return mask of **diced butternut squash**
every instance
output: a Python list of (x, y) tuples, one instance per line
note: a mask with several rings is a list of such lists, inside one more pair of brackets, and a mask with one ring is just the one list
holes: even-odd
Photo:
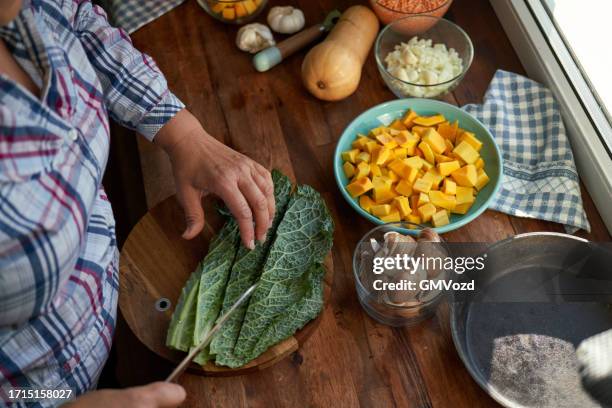
[(446, 149), (446, 143), (444, 138), (433, 128), (429, 128), (424, 132), (422, 137), (422, 141), (428, 144), (433, 152), (436, 154), (442, 154)]
[(400, 131), (407, 130), (406, 126), (403, 124), (401, 120), (398, 119), (394, 121), (388, 126), (392, 129), (394, 129)]
[(468, 212), (472, 205), (472, 203), (462, 203), (464, 204), (459, 204), (451, 211), (452, 213), (464, 215), (465, 214)]
[(437, 212), (436, 208), (433, 204), (429, 203), (426, 204), (418, 208), (418, 213), (421, 218), (423, 222), (427, 222), (431, 220), (432, 216)]
[(382, 204), (378, 205), (375, 205), (371, 207), (371, 211), (373, 215), (378, 216), (382, 216), (387, 215), (391, 212), (392, 208), (393, 207), (389, 204)]
[(456, 189), (456, 196), (455, 194), (457, 205), (468, 203), (469, 204), (473, 203), (475, 200), (473, 193), (473, 189), (470, 187), (457, 186)]
[(430, 126), (434, 126), (441, 123), (445, 121), (445, 119), (443, 115), (439, 115), (427, 116), (421, 116), (414, 119), (413, 122), (416, 125), (429, 127)]
[(388, 148), (383, 146), (384, 147), (378, 147), (380, 148), (374, 150), (372, 154), (372, 162), (380, 166), (384, 164), (391, 156), (392, 151)]
[(226, 20), (234, 20), (236, 17), (236, 12), (234, 8), (230, 7), (227, 7), (222, 10), (222, 18)]
[(373, 188), (373, 195), (374, 201), (378, 204), (383, 204), (388, 202), (392, 200), (397, 195), (392, 189), (392, 184), (390, 180), (384, 177), (376, 177), (372, 180)]
[(473, 164), (478, 159), (479, 155), (477, 151), (466, 141), (462, 141), (454, 148), (453, 153), (457, 154), (460, 158), (468, 164)]
[(455, 121), (452, 125), (447, 123), (443, 123), (439, 125), (438, 126), (437, 130), (440, 135), (446, 139), (453, 143), (455, 142), (458, 126), (458, 121)]
[(393, 155), (395, 159), (403, 159), (407, 158), (408, 153), (407, 148), (402, 147), (398, 147), (394, 149), (393, 150)]
[(415, 118), (417, 118), (418, 115), (412, 110), (408, 110), (404, 116), (401, 120), (404, 125), (408, 128), (410, 128), (413, 126), (413, 122)]
[(236, 3), (234, 7), (236, 11), (236, 16), (237, 18), (241, 18), (247, 15), (248, 13), (245, 6), (241, 3)]
[(364, 178), (357, 179), (351, 183), (346, 186), (347, 190), (352, 197), (357, 197), (365, 193), (373, 188), (373, 184), (371, 180), (367, 177), (362, 177)]
[(428, 178), (432, 180), (432, 185), (435, 186), (439, 186), (441, 182), (442, 182), (444, 178), (435, 167), (433, 167), (426, 172), (424, 177)]
[(370, 164), (370, 175), (372, 178), (377, 177), (382, 175), (382, 173), (380, 168), (378, 165), (371, 163)]
[(434, 153), (430, 145), (423, 141), (419, 143), (418, 147), (423, 153), (424, 159), (431, 164), (435, 164), (435, 158)]
[(445, 178), (443, 183), (443, 187), (442, 191), (446, 194), (452, 195), (456, 195), (456, 190), (457, 186), (456, 183), (448, 178)]
[(446, 147), (445, 151), (443, 152), (446, 154), (450, 153), (454, 149), (454, 145), (450, 140), (446, 139), (444, 139)]
[(490, 180), (484, 169), (480, 169), (478, 170), (477, 171), (477, 180), (474, 186), (478, 191), (482, 190), (488, 183)]
[(370, 165), (366, 162), (361, 161), (363, 162), (358, 163), (356, 170), (355, 178), (358, 179), (366, 177), (368, 177), (370, 173)]
[(409, 166), (418, 170), (422, 168), (423, 166), (423, 161), (420, 157), (416, 156), (414, 156), (404, 160), (405, 163)]
[(359, 198), (359, 203), (361, 208), (368, 212), (371, 212), (371, 208), (377, 204), (368, 196), (366, 195), (361, 195)]
[(397, 174), (401, 177), (405, 179), (408, 179), (413, 168), (407, 165), (403, 160), (400, 159), (396, 159), (394, 160), (388, 164), (388, 168)]
[(453, 161), (438, 163), (437, 167), (439, 174), (440, 174), (444, 177), (445, 177), (449, 175), (453, 172), (459, 169), (460, 169), (460, 165), (458, 161), (457, 160), (453, 160)]
[(389, 169), (387, 169), (386, 172), (383, 170), (382, 169), (384, 178), (385, 177), (393, 183), (399, 182), (398, 181), (402, 178), (399, 176), (393, 171)]
[(436, 153), (435, 158), (436, 163), (443, 163), (453, 161), (453, 159), (447, 156), (439, 154), (437, 154)]
[(485, 163), (482, 157), (479, 157), (475, 163), (474, 164), (477, 169), (483, 169), (485, 164)]
[(378, 217), (384, 222), (387, 223), (397, 222), (401, 221), (401, 216), (398, 210), (394, 209), (396, 210), (390, 211), (392, 212), (387, 215), (382, 216)]
[(457, 141), (458, 140), (459, 142), (463, 141), (467, 142), (469, 144), (478, 152), (480, 151), (483, 145), (481, 141), (477, 139), (473, 132), (464, 131), (459, 134)]
[(432, 223), (434, 227), (440, 227), (449, 224), (450, 220), (448, 214), (446, 210), (441, 210), (437, 212), (432, 216)]
[(356, 163), (364, 162), (369, 163), (370, 161), (370, 154), (367, 152), (363, 152), (363, 151), (358, 154), (356, 159)]
[(380, 148), (380, 145), (375, 141), (368, 141), (365, 146), (365, 150), (372, 155), (374, 150)]
[(420, 137), (422, 137), (423, 133), (428, 129), (429, 129), (428, 127), (418, 126), (413, 126), (411, 129), (411, 131)]
[(399, 194), (405, 196), (410, 196), (412, 193), (412, 184), (410, 183), (406, 180), (400, 180), (396, 186), (395, 187), (395, 191)]
[(420, 216), (416, 214), (414, 212), (403, 219), (406, 221), (415, 224), (421, 224), (422, 221), (421, 220)]
[(370, 139), (365, 136), (361, 135), (359, 135), (356, 140), (352, 143), (352, 147), (355, 149), (364, 150), (366, 149), (366, 144), (371, 141)]
[(246, 1), (242, 1), (248, 13), (249, 14), (253, 14), (256, 10), (258, 6), (256, 4), (253, 0), (244, 0)]
[(356, 163), (356, 160), (359, 153), (359, 149), (353, 149), (351, 150), (342, 152), (341, 155), (343, 161), (352, 163)]
[(415, 207), (419, 207), (430, 202), (430, 199), (428, 194), (423, 193), (419, 193), (417, 202)]
[(418, 192), (428, 193), (431, 189), (432, 183), (433, 182), (422, 177), (415, 180), (415, 181), (413, 185), (413, 191)]
[(469, 164), (464, 166), (459, 169), (452, 172), (451, 176), (456, 183), (460, 186), (469, 187), (474, 187), (477, 182), (477, 171), (474, 165)]
[(394, 137), (393, 137), (387, 133), (382, 133), (376, 136), (376, 140), (381, 144), (388, 149), (393, 149), (398, 146), (397, 142), (396, 142)]
[(222, 11), (228, 4), (222, 3), (214, 3), (216, 4), (212, 5), (211, 10), (215, 13), (221, 13)]
[(349, 162), (347, 161), (345, 161), (343, 165), (343, 169), (345, 176), (349, 179), (350, 179), (355, 175), (356, 171), (355, 166)]
[(408, 216), (412, 211), (409, 204), (408, 198), (404, 196), (400, 196), (402, 197), (395, 197), (392, 202), (392, 203), (399, 212), (402, 218), (404, 218)]
[(430, 191), (429, 194), (430, 203), (431, 203), (437, 207), (449, 210), (452, 210), (456, 205), (456, 201), (455, 196), (448, 195), (440, 191)]

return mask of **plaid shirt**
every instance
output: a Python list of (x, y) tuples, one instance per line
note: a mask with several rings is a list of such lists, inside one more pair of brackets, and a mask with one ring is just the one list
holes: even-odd
[[(102, 10), (84, 0), (26, 0), (18, 17), (8, 25), (0, 28), (0, 36), (13, 56), (41, 90), (41, 97), (34, 96), (19, 84), (0, 74), (0, 406), (7, 389), (18, 387), (71, 388), (78, 394), (94, 388), (110, 348), (115, 322), (118, 284), (116, 244), (112, 211), (101, 185), (109, 148), (108, 115), (152, 140), (158, 130), (184, 106), (167, 88), (166, 81), (150, 57), (135, 50), (125, 32), (109, 26)], [(43, 400), (40, 405), (55, 404)]]

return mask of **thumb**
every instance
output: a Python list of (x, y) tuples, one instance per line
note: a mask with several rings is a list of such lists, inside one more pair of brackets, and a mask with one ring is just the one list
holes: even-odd
[(140, 387), (139, 391), (146, 395), (146, 400), (152, 402), (153, 407), (166, 408), (175, 407), (182, 403), (186, 397), (186, 393), (183, 387), (175, 383), (156, 382)]
[(177, 194), (178, 199), (183, 209), (186, 223), (186, 228), (182, 236), (185, 239), (191, 239), (198, 235), (202, 230), (204, 226), (204, 213), (201, 202), (202, 192), (190, 186), (186, 186), (178, 189)]

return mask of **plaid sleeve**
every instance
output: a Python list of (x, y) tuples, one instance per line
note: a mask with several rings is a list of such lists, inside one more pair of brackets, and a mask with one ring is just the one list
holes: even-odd
[(73, 25), (89, 59), (96, 72), (104, 90), (106, 105), (112, 118), (126, 127), (136, 130), (151, 141), (160, 128), (185, 106), (168, 88), (166, 80), (151, 57), (135, 49), (127, 33), (121, 29), (110, 26), (103, 8), (94, 5), (89, 1), (73, 1)]

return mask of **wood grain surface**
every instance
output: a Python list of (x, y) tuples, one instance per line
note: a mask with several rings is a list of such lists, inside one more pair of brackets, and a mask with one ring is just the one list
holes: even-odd
[[(358, 407), (485, 407), (498, 406), (472, 379), (460, 361), (451, 339), (447, 307), (442, 306), (435, 317), (413, 328), (392, 328), (377, 323), (365, 315), (357, 300), (352, 274), (352, 253), (358, 240), (373, 226), (356, 214), (343, 199), (333, 180), (332, 159), (336, 140), (351, 120), (368, 108), (394, 98), (380, 78), (371, 52), (365, 66), (360, 86), (355, 94), (345, 100), (333, 103), (322, 102), (309, 95), (301, 84), (300, 70), (305, 51), (298, 52), (267, 73), (255, 73), (249, 55), (236, 50), (234, 43), (237, 28), (214, 21), (191, 0), (131, 35), (135, 45), (155, 58), (173, 90), (214, 136), (269, 168), (279, 168), (295, 180), (312, 185), (323, 194), (334, 217), (336, 225), (333, 253), (334, 281), (330, 304), (323, 314), (318, 328), (298, 351), (267, 370), (238, 377), (218, 378), (184, 375), (181, 382), (188, 392), (187, 407)], [(446, 17), (463, 27), (474, 42), (475, 61), (461, 83), (446, 100), (453, 104), (479, 103), (495, 71), (499, 69), (523, 73), (523, 69), (487, 0), (455, 0)], [(165, 377), (172, 367), (142, 346), (121, 321), (117, 330), (118, 377), (123, 385), (139, 384)], [(519, 233), (535, 231), (564, 231), (561, 225), (535, 220), (518, 218), (492, 211), (487, 211), (470, 224), (443, 237), (450, 241), (496, 241)], [(174, 192), (168, 161), (155, 146), (141, 142), (141, 157), (145, 189), (150, 207)], [(343, 9), (357, 2), (346, 0), (271, 0), (270, 5), (292, 4), (304, 10), (308, 25), (321, 21), (330, 9)], [(595, 240), (611, 240), (588, 194), (582, 193), (592, 232), (578, 235)]]
[[(181, 238), (183, 213), (175, 195), (171, 196), (150, 210), (131, 231), (121, 251), (120, 268), (120, 287), (119, 304), (121, 312), (132, 332), (147, 347), (158, 355), (176, 364), (185, 357), (185, 353), (171, 350), (165, 344), (169, 323), (184, 284), (207, 252), (210, 241), (223, 224), (223, 220), (214, 207), (220, 203), (208, 196), (203, 202), (207, 215), (207, 223), (202, 234), (189, 242)], [(197, 364), (192, 364), (189, 369), (192, 374), (230, 376), (255, 372), (271, 366), (296, 351), (316, 329), (321, 319), (318, 318), (310, 322), (293, 336), (272, 347), (258, 358), (240, 368), (219, 367), (209, 362), (203, 367)], [(331, 256), (327, 256), (324, 264), (326, 271), (324, 278), (324, 299), (328, 305), (332, 290), (334, 269)], [(159, 308), (159, 302), (169, 302), (172, 306), (168, 308)]]

